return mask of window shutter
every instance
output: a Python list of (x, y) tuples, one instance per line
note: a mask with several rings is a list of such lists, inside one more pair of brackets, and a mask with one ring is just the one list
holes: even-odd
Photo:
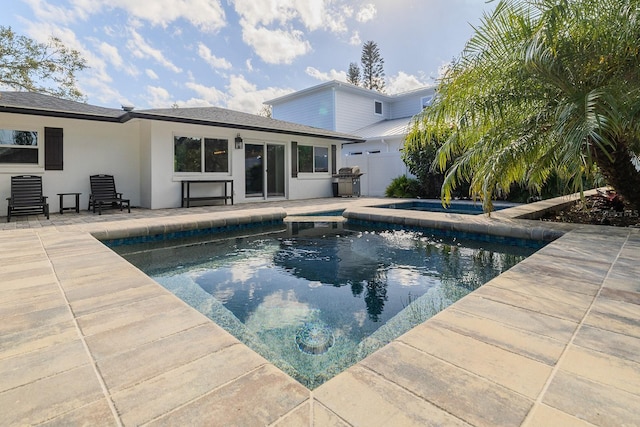
[(331, 171), (334, 176), (337, 172), (337, 149), (336, 145), (331, 144)]
[(45, 148), (45, 170), (63, 170), (63, 128), (51, 128), (45, 127), (44, 150)]
[(298, 155), (297, 142), (293, 141), (291, 143), (291, 157), (292, 161), (291, 168), (292, 172), (291, 174), (292, 178), (297, 178), (298, 176)]

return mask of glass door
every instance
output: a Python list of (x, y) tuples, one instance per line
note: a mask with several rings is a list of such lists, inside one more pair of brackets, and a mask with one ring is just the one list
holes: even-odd
[(285, 145), (267, 144), (267, 168), (266, 172), (267, 184), (267, 197), (285, 197)]
[(246, 197), (264, 197), (264, 144), (245, 144), (245, 193)]
[(246, 197), (264, 197), (266, 193), (266, 198), (275, 197), (285, 197), (285, 146), (277, 144), (245, 144), (245, 193)]

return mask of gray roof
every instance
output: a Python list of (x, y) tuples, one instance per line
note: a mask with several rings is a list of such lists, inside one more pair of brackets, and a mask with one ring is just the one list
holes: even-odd
[(355, 142), (362, 141), (357, 136), (269, 118), (261, 116), (215, 107), (155, 109), (126, 111), (122, 109), (106, 108), (32, 92), (0, 92), (0, 112), (71, 118), (79, 119), (118, 122), (123, 123), (133, 119), (152, 120), (157, 120), (223, 127), (241, 130), (251, 130), (292, 135), (316, 137)]
[(383, 120), (354, 131), (354, 134), (356, 134), (362, 138), (368, 140), (381, 138), (400, 137), (404, 136), (408, 132), (409, 126), (414, 118), (410, 117), (406, 117), (404, 118), (388, 120)]
[(101, 118), (110, 121), (117, 121), (124, 114), (124, 110), (94, 106), (86, 103), (68, 100), (33, 92), (0, 92), (0, 111), (23, 113), (30, 113), (41, 116), (43, 112), (47, 115), (65, 115), (94, 117), (96, 119)]
[(435, 86), (427, 86), (396, 94), (388, 94), (374, 90), (368, 89), (355, 85), (349, 83), (336, 80), (331, 80), (320, 84), (297, 91), (292, 92), (274, 99), (265, 101), (264, 104), (271, 105), (276, 105), (284, 103), (296, 98), (303, 97), (316, 92), (327, 91), (333, 89), (354, 93), (374, 99), (385, 100), (389, 102), (393, 102), (409, 96), (414, 96), (421, 93), (431, 93), (435, 91)]
[(310, 136), (351, 141), (360, 141), (358, 136), (328, 130), (247, 113), (215, 107), (198, 107), (194, 108), (181, 108), (138, 110), (130, 111), (131, 117), (146, 119), (176, 121), (240, 129), (273, 132), (304, 136)]

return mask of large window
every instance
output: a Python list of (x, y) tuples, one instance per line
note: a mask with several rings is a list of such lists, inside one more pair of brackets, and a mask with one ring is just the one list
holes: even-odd
[(0, 163), (11, 164), (38, 164), (38, 132), (25, 130), (0, 129)]
[(298, 148), (299, 172), (303, 173), (324, 172), (329, 172), (328, 147), (307, 146), (299, 145)]
[(222, 139), (197, 137), (174, 136), (174, 172), (186, 172), (229, 173), (229, 143), (227, 139)]

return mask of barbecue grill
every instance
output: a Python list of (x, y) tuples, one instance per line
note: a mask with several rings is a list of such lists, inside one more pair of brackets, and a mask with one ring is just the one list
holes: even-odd
[(343, 197), (360, 197), (360, 176), (364, 174), (360, 172), (359, 166), (352, 166), (350, 167), (343, 167), (339, 169), (338, 174), (333, 175), (333, 179), (337, 179), (338, 191), (337, 195)]

